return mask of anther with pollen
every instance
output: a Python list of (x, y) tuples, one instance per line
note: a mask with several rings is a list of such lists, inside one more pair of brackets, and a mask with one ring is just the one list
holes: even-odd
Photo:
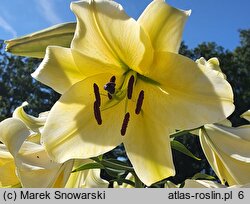
[(142, 89), (141, 92), (140, 91), (136, 106), (135, 113), (138, 114), (140, 113), (142, 106), (144, 98), (144, 92)]
[(134, 78), (133, 74), (130, 78), (128, 83), (127, 94), (128, 99), (131, 99), (132, 97), (133, 88), (134, 82)]
[(96, 102), (99, 108), (101, 104), (101, 99), (98, 85), (94, 83), (93, 85), (94, 89), (94, 91)]
[(102, 124), (102, 120), (101, 116), (100, 107), (97, 102), (96, 100), (94, 103), (94, 115), (96, 120), (99, 126), (100, 125)]
[(127, 128), (130, 116), (129, 112), (127, 112), (124, 117), (124, 118), (121, 130), (121, 134), (123, 137), (126, 133)]

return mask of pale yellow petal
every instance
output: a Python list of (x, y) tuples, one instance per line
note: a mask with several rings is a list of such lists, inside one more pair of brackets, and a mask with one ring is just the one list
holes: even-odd
[[(250, 179), (250, 156), (249, 152), (250, 142), (249, 134), (250, 130), (250, 126), (243, 126), (236, 128), (217, 125), (206, 125), (205, 128), (206, 128), (205, 132), (203, 131), (201, 135), (202, 145), (203, 149), (205, 146), (204, 152), (207, 156), (208, 160), (219, 177), (223, 181), (221, 182), (227, 181), (231, 185), (240, 184), (244, 184), (249, 183)], [(215, 163), (211, 155), (215, 155), (213, 157), (216, 157), (217, 161)], [(209, 144), (211, 150), (205, 147)]]
[(99, 87), (100, 93), (106, 95), (101, 95), (101, 108), (110, 102), (109, 101), (106, 91), (103, 90), (103, 86), (109, 81), (112, 75), (108, 74), (98, 75), (90, 77), (76, 84), (69, 89), (52, 108), (44, 128), (42, 135), (42, 139), (47, 150), (52, 159), (58, 162), (63, 162), (69, 159), (84, 159), (97, 156), (111, 150), (121, 143), (120, 129), (123, 121), (125, 104), (124, 101), (111, 108), (101, 111), (102, 122), (99, 126), (94, 116), (94, 106), (95, 98), (93, 84), (96, 83)]
[(153, 57), (153, 49), (150, 40), (147, 35), (137, 22), (125, 13), (121, 5), (113, 1), (101, 0), (91, 1), (86, 0), (71, 4), (71, 8), (77, 17), (77, 25), (75, 35), (71, 45), (71, 47), (88, 56), (102, 61), (107, 64), (111, 64), (117, 67), (121, 66), (125, 69), (131, 68), (141, 73), (149, 68)]
[(230, 120), (226, 119), (222, 121), (215, 124), (222, 125), (228, 127), (232, 127), (232, 124)]
[(46, 85), (49, 86), (59, 93), (63, 93), (70, 87), (77, 82), (82, 80), (85, 78), (78, 69), (74, 61), (72, 54), (71, 49), (67, 48), (53, 46), (49, 46), (46, 51), (46, 53), (45, 57), (42, 62), (34, 73), (32, 73), (32, 77)]
[[(149, 98), (147, 101), (152, 108), (157, 100), (157, 108), (154, 113), (155, 117), (161, 118), (160, 120), (165, 122), (170, 129), (192, 129), (203, 125), (222, 121), (233, 112), (234, 108), (233, 101), (233, 93), (230, 84), (224, 79), (217, 75), (214, 71), (194, 62), (186, 57), (177, 54), (166, 52), (157, 52), (155, 58), (151, 71), (148, 76), (149, 77), (157, 82), (148, 86)], [(147, 83), (151, 80), (144, 79)], [(145, 89), (145, 98), (147, 93)]]
[(184, 188), (225, 188), (228, 186), (225, 186), (216, 182), (207, 180), (194, 180), (189, 179), (185, 180), (185, 183)]
[[(235, 128), (218, 125), (206, 125), (205, 127), (210, 139), (213, 141), (220, 150), (226, 153), (232, 157), (238, 160), (244, 161), (250, 164), (250, 150), (249, 152), (250, 144), (250, 125), (247, 125)], [(239, 148), (234, 148), (236, 147), (241, 147)]]
[(185, 23), (188, 17), (191, 13), (191, 10), (187, 11), (180, 10), (170, 6), (162, 0), (154, 0), (145, 10), (141, 15), (138, 20), (138, 21), (150, 37), (153, 46), (156, 51), (167, 51), (177, 53), (179, 49), (182, 38), (182, 35)]
[(134, 168), (136, 173), (140, 180), (148, 186), (156, 182), (171, 176), (175, 176), (175, 169), (173, 164), (171, 148), (170, 144), (169, 131), (167, 124), (152, 115), (153, 109), (158, 109), (157, 106), (151, 106), (146, 102), (148, 98), (147, 94), (151, 94), (151, 92), (146, 92), (149, 90), (145, 90), (145, 95), (142, 111), (142, 113), (138, 115), (134, 114), (135, 107), (133, 107), (134, 104), (131, 105), (130, 109), (130, 118), (127, 129), (126, 133), (123, 140), (126, 152)]
[(35, 132), (39, 132), (39, 128), (41, 128), (44, 124), (46, 121), (47, 115), (39, 115), (39, 117), (35, 117), (26, 113), (23, 108), (29, 104), (26, 102), (23, 103), (23, 104), (15, 109), (13, 113), (13, 118), (16, 118), (21, 120), (27, 126), (33, 131)]
[(249, 121), (250, 123), (250, 110), (249, 110), (245, 112), (240, 116), (243, 118)]
[(60, 187), (64, 187), (70, 174), (72, 170), (73, 161), (68, 161), (63, 164), (56, 163), (51, 160), (48, 155), (43, 146), (33, 143), (29, 142), (25, 142), (22, 146), (19, 153), (15, 158), (15, 162), (17, 167), (17, 172), (23, 187)]
[(164, 184), (164, 188), (179, 188), (180, 184), (177, 185), (171, 182), (172, 181), (168, 181)]
[(109, 182), (105, 180), (100, 177), (101, 171), (100, 169), (92, 169), (90, 170), (89, 171), (87, 177), (85, 181), (85, 185), (82, 187), (89, 188), (108, 188)]
[(222, 78), (226, 79), (226, 76), (222, 71), (220, 67), (220, 64), (218, 58), (212, 57), (214, 58), (210, 58), (208, 61), (204, 58), (202, 57), (198, 59), (197, 58), (196, 63), (197, 63), (210, 69), (214, 70), (214, 71), (217, 75), (222, 77)]
[(11, 155), (3, 144), (0, 144), (0, 188), (3, 187), (7, 187), (16, 185), (20, 183), (20, 182), (18, 178), (16, 175), (15, 165), (13, 157)]
[(86, 77), (88, 77), (99, 74), (107, 73), (111, 73), (114, 75), (121, 75), (127, 70), (125, 69), (124, 69), (120, 66), (116, 66), (112, 64), (108, 64), (104, 62), (99, 59), (96, 59), (88, 56), (76, 50), (73, 49), (71, 50), (74, 61), (78, 68), (81, 73), (82, 74)]
[(5, 120), (0, 123), (0, 141), (4, 143), (6, 146), (9, 152), (15, 157), (18, 153), (23, 143), (30, 134), (31, 136), (31, 133), (27, 127), (21, 120), (13, 118), (10, 118)]
[[(65, 186), (65, 188), (81, 188), (82, 186), (83, 185), (88, 173), (88, 170), (83, 170), (85, 171), (80, 171), (72, 173), (71, 173), (69, 178)], [(72, 170), (73, 170), (81, 166), (82, 165), (89, 163), (93, 163), (93, 160), (89, 159), (76, 159), (75, 158), (74, 163)]]

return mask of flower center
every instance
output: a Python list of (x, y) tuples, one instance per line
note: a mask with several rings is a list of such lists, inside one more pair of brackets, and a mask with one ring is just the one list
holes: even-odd
[[(94, 115), (98, 125), (101, 125), (102, 123), (101, 111), (104, 111), (110, 108), (111, 108), (119, 103), (123, 100), (127, 100), (125, 102), (125, 113), (122, 125), (121, 126), (121, 130), (120, 132), (123, 137), (126, 133), (130, 118), (130, 114), (127, 110), (127, 107), (128, 101), (131, 101), (133, 94), (134, 87), (137, 79), (137, 73), (131, 70), (126, 73), (123, 81), (119, 87), (116, 83), (116, 77), (112, 76), (110, 80), (104, 85), (104, 89), (108, 93), (104, 95), (107, 96), (109, 100), (105, 102), (102, 105), (101, 100), (100, 93), (98, 85), (95, 83), (93, 84), (95, 99), (93, 110), (94, 110)], [(141, 113), (142, 106), (144, 98), (144, 92), (145, 91), (141, 90), (137, 98), (136, 108), (135, 110), (135, 114), (138, 115)]]

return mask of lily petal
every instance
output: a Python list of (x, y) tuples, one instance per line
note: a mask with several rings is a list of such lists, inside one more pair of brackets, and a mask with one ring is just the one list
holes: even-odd
[(221, 184), (213, 181), (205, 180), (198, 180), (186, 179), (185, 182), (184, 188), (226, 188), (227, 186)]
[(90, 57), (76, 50), (72, 49), (72, 55), (75, 62), (79, 70), (84, 76), (88, 77), (99, 74), (107, 73), (111, 73), (114, 75), (122, 75), (125, 71), (122, 67), (113, 65), (114, 64), (109, 64), (105, 63), (102, 61), (101, 60)]
[(16, 108), (13, 113), (13, 118), (16, 118), (22, 120), (22, 122), (24, 122), (26, 126), (28, 126), (31, 130), (35, 132), (39, 132), (39, 128), (41, 128), (44, 124), (46, 121), (47, 115), (39, 115), (39, 117), (35, 117), (26, 113), (23, 108), (29, 104), (27, 102), (23, 102), (22, 105)]
[(14, 186), (20, 183), (20, 182), (17, 176), (16, 175), (15, 165), (14, 160), (12, 156), (8, 151), (5, 146), (6, 145), (0, 144), (0, 182), (0, 187), (9, 187)]
[[(158, 82), (158, 94), (156, 95), (151, 94), (151, 100), (147, 100), (153, 106), (154, 101), (157, 99), (158, 103), (157, 104), (159, 112), (155, 111), (155, 117), (164, 117), (160, 120), (165, 121), (169, 128), (173, 127), (176, 129), (192, 129), (201, 126), (205, 124), (219, 122), (223, 120), (232, 113), (234, 109), (233, 100), (233, 93), (230, 84), (213, 70), (195, 62), (183, 56), (168, 52), (156, 52), (155, 59), (149, 76), (157, 82)], [(157, 89), (152, 86), (152, 89)]]
[(174, 8), (164, 2), (164, 0), (153, 0), (144, 11), (139, 18), (138, 21), (140, 24), (149, 35), (154, 48), (157, 51), (165, 51), (177, 53), (179, 49), (182, 37), (184, 26), (187, 19), (191, 13), (191, 10), (185, 11)]
[[(49, 158), (47, 153), (42, 145), (27, 141), (25, 140), (33, 134), (28, 128), (21, 120), (14, 118), (10, 118), (5, 120), (0, 123), (0, 140), (3, 142), (14, 159), (15, 165), (17, 168), (17, 174), (23, 187), (52, 187), (55, 183), (59, 182), (62, 184), (60, 187), (64, 186), (70, 174), (73, 165), (72, 161), (69, 161), (64, 164), (55, 163)], [(59, 175), (63, 172), (63, 178)]]
[(74, 61), (71, 50), (72, 49), (53, 46), (49, 46), (46, 50), (46, 54), (44, 59), (38, 68), (33, 74), (32, 72), (32, 77), (46, 85), (50, 86), (52, 88), (59, 93), (63, 93), (70, 87), (77, 82), (85, 78), (78, 69)]
[(249, 110), (245, 112), (240, 116), (243, 118), (249, 121), (250, 123), (250, 110)]
[(122, 66), (125, 70), (129, 67), (140, 73), (149, 68), (153, 58), (153, 51), (150, 40), (146, 34), (137, 22), (126, 14), (121, 5), (113, 1), (105, 0), (94, 0), (96, 1), (83, 0), (83, 1), (71, 4), (71, 8), (77, 18), (77, 25), (75, 35), (72, 42), (71, 47), (88, 56), (102, 61), (107, 64), (111, 64), (117, 67)]
[[(222, 182), (226, 181), (231, 185), (240, 184), (244, 184), (249, 183), (250, 179), (250, 173), (249, 175), (250, 167), (250, 156), (249, 152), (250, 140), (249, 135), (250, 127), (249, 125), (243, 126), (237, 128), (221, 126), (222, 125), (205, 125), (205, 130), (202, 130), (200, 134), (200, 138), (203, 150), (209, 162)], [(234, 148), (239, 147), (241, 148)]]
[(9, 118), (7, 119), (6, 119), (0, 123), (0, 141), (4, 143), (9, 151), (13, 156), (14, 157), (17, 155), (23, 143), (30, 134), (31, 136), (31, 132), (21, 120), (13, 118)]
[(47, 153), (41, 145), (36, 144), (28, 142), (25, 142), (22, 147), (18, 155), (15, 159), (16, 164), (17, 168), (17, 172), (20, 179), (23, 187), (64, 187), (71, 172), (73, 164), (72, 160), (68, 161), (63, 164), (55, 163), (49, 158)]
[[(73, 158), (76, 159), (84, 159), (100, 155), (114, 148), (121, 143), (120, 126), (122, 123), (125, 104), (121, 102), (113, 107), (103, 111), (101, 110), (102, 124), (98, 125), (94, 115), (94, 108), (95, 97), (93, 87), (93, 83), (95, 83), (100, 87), (104, 86), (108, 82), (112, 75), (108, 74), (103, 74), (90, 77), (72, 86), (59, 100), (53, 107), (51, 110), (42, 134), (42, 139), (47, 151), (53, 160), (59, 162), (63, 162)], [(107, 96), (101, 96), (101, 105), (109, 102), (106, 92), (103, 91)], [(100, 89), (101, 95), (103, 90)]]
[[(152, 94), (152, 90), (147, 89), (145, 92), (145, 97), (144, 99), (142, 113), (138, 115), (134, 114), (130, 114), (130, 118), (125, 136), (123, 142), (128, 156), (134, 168), (136, 173), (142, 182), (149, 186), (154, 183), (161, 180), (171, 176), (175, 175), (175, 169), (173, 164), (171, 148), (170, 144), (169, 131), (167, 124), (159, 118), (155, 117), (152, 115), (156, 108), (157, 110), (159, 106), (151, 106), (152, 104), (146, 102), (150, 97), (148, 96)], [(134, 113), (135, 107), (131, 106), (133, 107), (130, 107), (131, 113)], [(135, 95), (138, 95), (136, 90), (134, 91)], [(136, 89), (140, 87), (137, 83)]]

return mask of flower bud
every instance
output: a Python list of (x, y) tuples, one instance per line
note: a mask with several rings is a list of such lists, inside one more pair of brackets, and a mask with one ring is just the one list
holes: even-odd
[(6, 45), (6, 51), (16, 55), (23, 56), (39, 58), (43, 58), (45, 54), (46, 47), (50, 45), (55, 45), (65, 47), (69, 47), (74, 35), (76, 24), (75, 22), (71, 22), (69, 23), (65, 23), (56, 25), (24, 36), (18, 38), (7, 40), (5, 41)]

